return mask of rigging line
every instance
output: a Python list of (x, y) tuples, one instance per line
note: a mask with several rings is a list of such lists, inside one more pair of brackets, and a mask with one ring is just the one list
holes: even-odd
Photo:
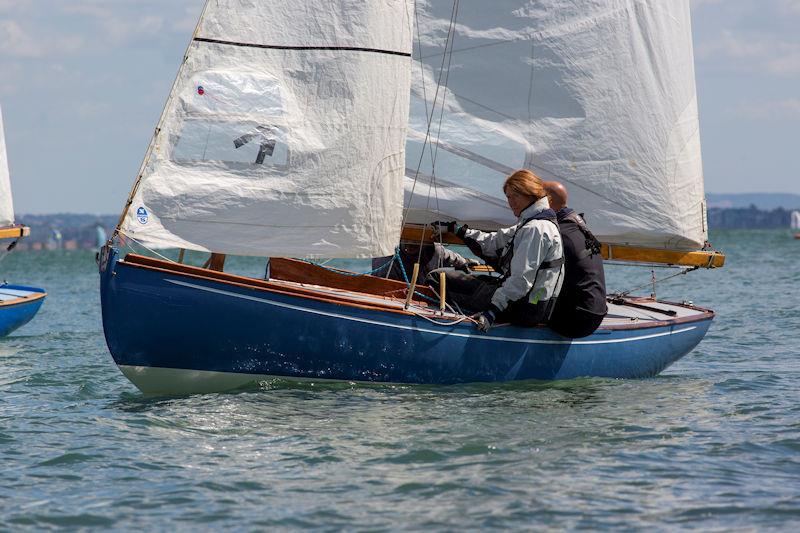
[(695, 266), (690, 268), (686, 268), (679, 272), (662, 279), (658, 280), (654, 279), (645, 284), (614, 295), (620, 297), (625, 297), (630, 295), (631, 293), (641, 289), (655, 285), (656, 283), (660, 283), (668, 280), (678, 276), (685, 275), (700, 268), (699, 266)]
[(146, 250), (171, 263), (177, 263), (174, 259), (169, 258), (150, 248), (134, 237), (131, 236), (126, 233), (123, 233), (126, 238), (132, 241), (138, 245)]
[[(428, 121), (427, 131), (430, 132), (434, 119), (439, 91), (444, 86), (442, 100), (440, 107), (440, 115), (436, 137), (437, 143), (440, 135), (447, 93), (447, 86), (453, 53), (447, 54), (448, 46), (452, 53), (453, 44), (455, 39), (455, 31), (459, 4), (459, 0), (454, 0), (445, 48), (445, 53), (442, 58), (437, 86), (436, 94)], [(428, 141), (430, 146), (431, 168), (431, 177), (426, 204), (426, 209), (430, 210), (431, 196), (432, 191), (435, 195), (436, 201), (436, 214), (440, 215), (438, 196), (438, 188), (436, 185), (436, 172), (435, 168), (437, 151), (434, 147), (429, 134)], [(418, 262), (421, 261), (422, 255), (424, 236), (424, 231), (421, 237), (420, 248), (418, 254)], [(442, 244), (442, 236), (440, 230), (439, 235), (439, 243)], [(420, 168), (418, 168), (415, 180), (418, 178)], [(443, 73), (445, 78), (442, 84), (442, 77)], [(438, 263), (443, 259), (440, 256)]]
[(438, 186), (436, 180), (436, 163), (438, 152), (439, 142), (441, 138), (441, 133), (444, 111), (445, 113), (447, 95), (448, 95), (449, 76), (451, 69), (453, 55), (452, 53), (455, 41), (456, 31), (456, 23), (458, 15), (458, 11), (460, 4), (460, 0), (455, 0), (454, 15), (452, 27), (453, 31), (450, 43), (450, 52), (448, 56), (447, 66), (444, 83), (445, 90), (443, 95), (436, 135), (435, 148), (432, 152), (432, 172), (434, 192), (436, 204), (436, 212), (440, 215), (440, 210), (438, 192)]
[[(431, 170), (431, 182), (433, 189), (435, 200), (437, 218), (441, 218), (441, 212), (438, 191), (438, 186), (436, 174), (436, 164), (443, 120), (446, 105), (446, 100), (449, 88), (449, 76), (451, 69), (456, 32), (456, 26), (460, 4), (460, 0), (455, 0), (453, 18), (451, 23), (452, 35), (450, 42), (450, 52), (448, 56), (447, 66), (444, 84), (445, 89), (442, 100), (437, 128), (435, 146), (431, 153), (432, 157)], [(443, 236), (440, 230), (438, 234), (440, 247), (443, 245)], [(441, 255), (438, 262), (438, 266), (442, 268), (444, 259)], [(430, 189), (429, 191), (428, 206), (430, 206)]]
[[(425, 138), (423, 142), (422, 151), (417, 166), (417, 173), (415, 176), (408, 204), (404, 211), (401, 227), (405, 227), (410, 207), (413, 200), (414, 194), (416, 187), (418, 174), (425, 154), (425, 149), (428, 144), (428, 140), (431, 132), (431, 125), (438, 97), (439, 91), (441, 87), (441, 79), (444, 68), (444, 56), (443, 61), (440, 67), (439, 75), (432, 105), (431, 116), (426, 115), (427, 124)], [(451, 24), (453, 20), (453, 13), (451, 13)], [(450, 37), (450, 32), (448, 32), (448, 40)], [(447, 46), (447, 41), (445, 44), (445, 50)]]

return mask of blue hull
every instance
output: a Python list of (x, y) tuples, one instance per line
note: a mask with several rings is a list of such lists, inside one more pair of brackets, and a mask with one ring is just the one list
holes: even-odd
[(499, 327), (486, 334), (478, 332), (470, 323), (443, 327), (418, 317), (326, 301), (117, 262), (116, 251), (111, 250), (100, 276), (104, 331), (111, 354), (118, 365), (143, 390), (147, 388), (134, 376), (147, 374), (147, 368), (241, 375), (360, 381), (439, 384), (537, 379), (542, 380), (565, 379), (583, 376), (638, 378), (654, 376), (694, 348), (704, 336), (714, 314), (699, 320), (638, 329), (601, 329), (588, 338), (570, 341), (545, 328)]
[(26, 324), (35, 316), (44, 301), (46, 293), (43, 289), (31, 287), (15, 285), (1, 285), (0, 290), (23, 291), (33, 293), (31, 296), (5, 302), (0, 302), (0, 338), (7, 335)]

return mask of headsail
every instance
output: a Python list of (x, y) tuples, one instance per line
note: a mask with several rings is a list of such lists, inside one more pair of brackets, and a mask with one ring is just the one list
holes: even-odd
[(353, 2), (349, 0), (321, 0), (258, 2), (243, 0), (208, 0), (150, 147), (120, 231), (151, 247), (178, 247), (232, 254), (307, 257), (367, 257), (391, 254), (400, 236), (405, 135), (407, 127), (413, 3), (409, 0), (383, 0), (379, 2)]
[[(462, 0), (454, 4), (433, 0), (417, 0), (417, 23), (412, 74), (411, 124), (407, 147), (406, 202), (413, 178), (417, 181), (408, 221), (425, 223), (438, 218), (455, 218), (489, 228), (514, 222), (500, 187), (509, 171), (527, 166), (545, 179), (561, 180), (570, 190), (570, 205), (584, 213), (603, 242), (689, 251), (702, 247), (707, 235), (694, 69), (689, 0), (596, 0), (587, 3), (562, 0), (540, 0), (536, 2)], [(422, 155), (424, 139), (439, 140)]]
[(14, 224), (14, 214), (10, 182), (10, 177), (8, 164), (3, 124), (2, 109), (0, 109), (0, 228), (8, 227)]
[(800, 211), (793, 211), (791, 214), (791, 229), (796, 230), (800, 230)]

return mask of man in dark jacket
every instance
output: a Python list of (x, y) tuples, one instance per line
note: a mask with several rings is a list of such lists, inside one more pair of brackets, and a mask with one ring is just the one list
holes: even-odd
[(607, 312), (606, 295), (603, 262), (600, 252), (600, 244), (588, 228), (582, 217), (567, 206), (568, 193), (562, 183), (551, 181), (542, 183), (548, 195), (551, 208), (556, 212), (564, 248), (565, 268), (564, 282), (549, 324), (552, 329), (565, 337), (576, 338), (588, 336), (598, 328)]

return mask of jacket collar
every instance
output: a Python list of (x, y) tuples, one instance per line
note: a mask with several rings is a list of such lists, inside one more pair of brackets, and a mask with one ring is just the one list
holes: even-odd
[(545, 210), (550, 208), (548, 198), (545, 196), (532, 204), (523, 210), (518, 218), (518, 222), (522, 222), (540, 213)]

